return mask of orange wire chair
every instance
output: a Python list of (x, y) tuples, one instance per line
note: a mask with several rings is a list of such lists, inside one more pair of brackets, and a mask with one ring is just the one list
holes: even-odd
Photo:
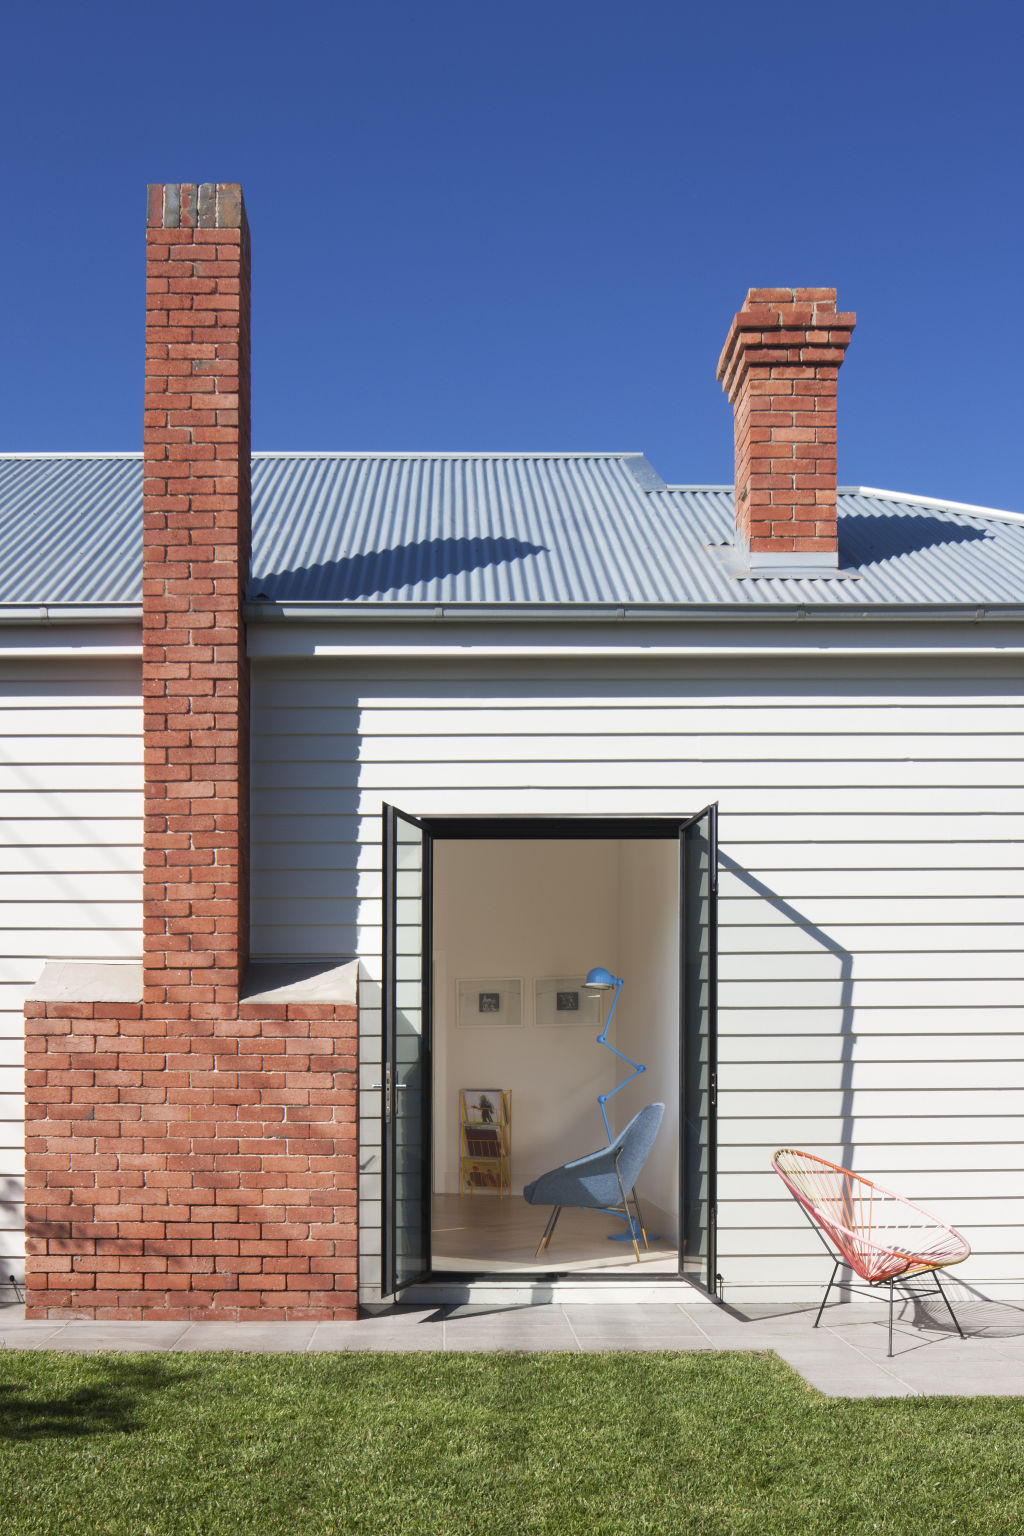
[(869, 1286), (889, 1284), (889, 1353), (892, 1357), (893, 1289), (895, 1282), (930, 1272), (961, 1338), (965, 1337), (938, 1277), (937, 1270), (962, 1262), (972, 1251), (962, 1235), (921, 1208), (841, 1166), (797, 1149), (778, 1149), (771, 1159), (773, 1168), (802, 1207), (834, 1260), (834, 1269), (813, 1326), (817, 1328), (841, 1263), (846, 1263)]

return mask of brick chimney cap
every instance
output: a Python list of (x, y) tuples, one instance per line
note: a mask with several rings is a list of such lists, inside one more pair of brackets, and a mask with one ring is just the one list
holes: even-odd
[(147, 191), (147, 227), (153, 229), (232, 229), (249, 230), (241, 185), (237, 183), (171, 183), (149, 185)]

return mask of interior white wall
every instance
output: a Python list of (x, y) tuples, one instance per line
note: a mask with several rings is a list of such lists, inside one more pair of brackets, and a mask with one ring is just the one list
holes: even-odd
[(643, 1106), (654, 1101), (665, 1102), (665, 1116), (638, 1186), (645, 1216), (656, 1214), (658, 1234), (675, 1243), (678, 1229), (679, 973), (678, 843), (673, 840), (629, 841), (619, 844), (619, 904), (618, 955), (624, 984), (610, 1034), (614, 1043), (647, 1069), (612, 1100), (613, 1128), (618, 1130)]
[[(539, 1029), (534, 1018), (533, 978), (586, 973), (593, 965), (617, 966), (619, 848), (614, 841), (503, 841), (469, 842), (437, 840), (434, 851), (434, 1181), (437, 1192), (458, 1191), (458, 1093), (461, 1088), (506, 1088), (512, 1091), (512, 1190), (521, 1195), (524, 1184), (551, 1168), (600, 1146), (605, 1138), (596, 1096), (614, 1086), (619, 1062), (595, 1043), (595, 1033), (582, 1025)], [(520, 1028), (455, 1027), (456, 980), (486, 977), (523, 979), (523, 1024)]]

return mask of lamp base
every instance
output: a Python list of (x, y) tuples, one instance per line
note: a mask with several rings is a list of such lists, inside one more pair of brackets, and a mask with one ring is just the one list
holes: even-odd
[[(643, 1234), (639, 1223), (635, 1217), (630, 1216), (626, 1218), (619, 1218), (626, 1220), (629, 1224), (623, 1232), (608, 1234), (608, 1240), (619, 1242), (643, 1242)], [(647, 1233), (647, 1244), (660, 1240), (660, 1235)]]

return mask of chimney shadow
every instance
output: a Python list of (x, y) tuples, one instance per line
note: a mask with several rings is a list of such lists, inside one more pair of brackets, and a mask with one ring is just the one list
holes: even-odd
[(839, 564), (844, 569), (870, 566), (885, 560), (944, 546), (991, 540), (991, 534), (985, 529), (953, 523), (946, 518), (909, 511), (895, 511), (884, 513), (847, 513), (838, 520)]
[(475, 570), (508, 564), (548, 552), (548, 547), (509, 537), (436, 537), (304, 566), (272, 572), (256, 572), (248, 581), (246, 600), (349, 602), (380, 595)]
[[(853, 992), (853, 954), (791, 904), (719, 848), (719, 864), (753, 893), (766, 902), (791, 924), (797, 927), (838, 962), (839, 978), (839, 1074), (840, 1108), (838, 1141), (840, 1146), (839, 1163), (849, 1169), (853, 1164), (855, 1155), (853, 1091), (853, 1070), (855, 1046)], [(839, 1291), (840, 1303), (849, 1303), (851, 1297), (844, 1291)]]
[(770, 905), (790, 923), (798, 927), (823, 949), (837, 959), (839, 968), (840, 1099), (840, 1128), (841, 1164), (846, 1167), (852, 1166), (855, 1149), (853, 1134), (853, 1058), (855, 1045), (853, 995), (853, 955), (791, 904), (719, 848), (719, 863), (737, 880)]

